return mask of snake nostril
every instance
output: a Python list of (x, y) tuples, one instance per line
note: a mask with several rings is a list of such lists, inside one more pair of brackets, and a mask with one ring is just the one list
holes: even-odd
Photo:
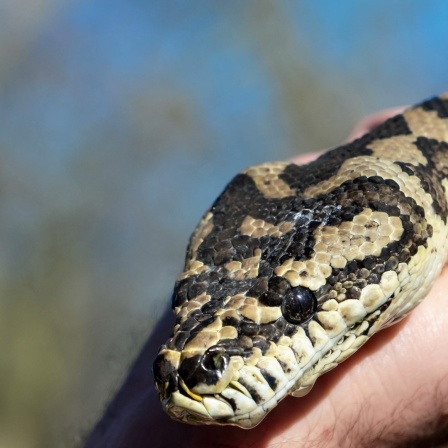
[(219, 347), (212, 347), (202, 356), (201, 363), (204, 369), (211, 371), (215, 371), (222, 372), (227, 368), (229, 360), (229, 356)]
[(230, 358), (228, 354), (224, 352), (223, 347), (210, 347), (203, 355), (196, 355), (184, 359), (181, 363), (178, 370), (178, 374), (189, 388), (193, 388), (201, 384), (208, 384), (206, 385), (216, 384), (220, 379), (228, 367)]

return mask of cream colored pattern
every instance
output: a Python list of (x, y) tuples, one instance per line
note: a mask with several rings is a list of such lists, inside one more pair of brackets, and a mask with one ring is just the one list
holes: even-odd
[(278, 177), (289, 163), (285, 162), (275, 162), (273, 163), (267, 163), (248, 168), (243, 173), (251, 177), (254, 181), (256, 186), (265, 197), (270, 198), (282, 198), (295, 195), (295, 191), (290, 188), (288, 184)]
[(275, 274), (286, 278), (293, 287), (302, 286), (314, 291), (323, 286), (334, 268), (344, 268), (347, 263), (352, 260), (363, 260), (367, 255), (379, 256), (383, 247), (394, 241), (399, 241), (403, 231), (401, 220), (397, 217), (389, 216), (383, 212), (375, 212), (368, 208), (349, 221), (342, 222), (339, 226), (328, 226), (320, 225), (314, 232), (315, 245), (313, 258), (305, 261), (297, 261), (289, 259), (275, 269)]
[(224, 266), (227, 272), (227, 276), (232, 279), (239, 280), (249, 279), (252, 278), (256, 278), (258, 275), (259, 266), (262, 254), (261, 249), (256, 249), (254, 252), (254, 256), (241, 261), (233, 261), (228, 263)]
[(243, 220), (240, 229), (241, 234), (256, 238), (267, 236), (278, 238), (291, 231), (293, 227), (293, 223), (288, 221), (284, 221), (276, 225), (270, 223), (261, 219), (256, 219), (249, 215)]

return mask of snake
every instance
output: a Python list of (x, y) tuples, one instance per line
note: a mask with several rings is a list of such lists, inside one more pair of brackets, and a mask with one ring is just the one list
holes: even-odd
[(334, 368), (358, 350), (378, 331), (399, 321), (426, 296), (446, 261), (448, 250), (448, 92), (420, 103), (385, 121), (360, 138), (325, 153), (306, 166), (287, 162), (271, 162), (247, 168), (233, 178), (202, 218), (189, 240), (184, 270), (176, 280), (172, 300), (176, 321), (172, 335), (160, 349), (153, 364), (155, 384), (164, 410), (175, 420), (196, 425), (232, 425), (247, 429), (255, 427), (287, 395), (302, 397), (310, 391), (318, 377)]

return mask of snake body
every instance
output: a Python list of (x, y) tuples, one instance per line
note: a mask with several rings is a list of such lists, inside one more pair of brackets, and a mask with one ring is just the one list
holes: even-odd
[(301, 396), (308, 392), (318, 377), (336, 366), (356, 351), (376, 332), (400, 319), (424, 298), (444, 264), (447, 256), (448, 116), (448, 93), (424, 102), (385, 122), (361, 138), (326, 153), (310, 164), (301, 166), (286, 162), (269, 163), (248, 168), (233, 179), (204, 216), (190, 239), (184, 272), (177, 278), (172, 301), (177, 321), (171, 338), (162, 346), (153, 366), (155, 381), (164, 408), (172, 418), (192, 424), (229, 424), (247, 428), (257, 425), (287, 394)]

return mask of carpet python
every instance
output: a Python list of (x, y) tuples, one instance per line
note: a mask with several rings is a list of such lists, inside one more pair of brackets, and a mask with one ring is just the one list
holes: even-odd
[(174, 419), (193, 424), (230, 424), (245, 428), (255, 427), (285, 395), (302, 396), (309, 391), (318, 377), (336, 366), (359, 349), (373, 334), (400, 319), (424, 298), (445, 263), (447, 251), (448, 117), (448, 93), (415, 106), (386, 121), (361, 138), (330, 151), (304, 167), (286, 162), (268, 163), (246, 169), (231, 181), (199, 223), (189, 242), (184, 271), (176, 281), (172, 302), (177, 321), (171, 338), (162, 346), (153, 366), (155, 380), (164, 410)]

